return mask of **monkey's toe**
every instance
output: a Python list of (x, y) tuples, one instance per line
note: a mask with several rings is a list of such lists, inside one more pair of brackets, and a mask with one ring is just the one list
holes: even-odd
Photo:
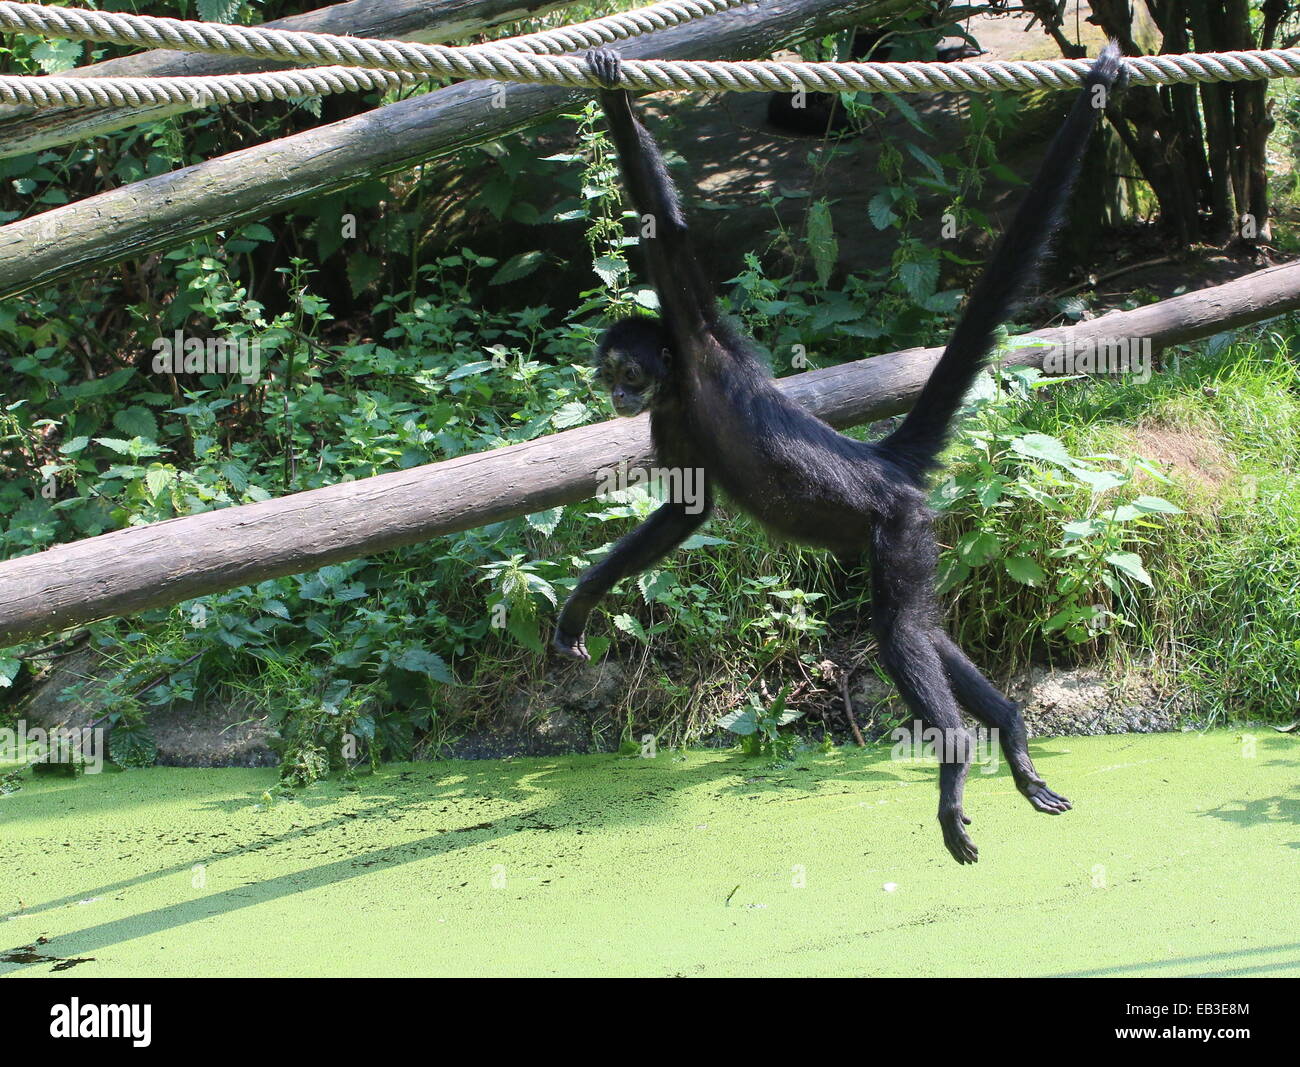
[(585, 635), (580, 634), (575, 637), (570, 636), (557, 629), (553, 637), (552, 646), (556, 651), (571, 659), (578, 661), (590, 661), (591, 657), (585, 646)]
[(1055, 793), (1044, 784), (1031, 784), (1022, 790), (1033, 807), (1038, 811), (1049, 814), (1059, 814), (1071, 810), (1072, 806), (1068, 799)]
[(970, 824), (972, 820), (958, 808), (947, 812), (941, 812), (939, 816), (945, 845), (952, 856), (960, 864), (972, 864), (978, 862), (978, 848), (962, 826)]
[(588, 50), (585, 56), (588, 67), (601, 83), (608, 88), (613, 88), (618, 84), (621, 78), (621, 57), (617, 50), (607, 47)]

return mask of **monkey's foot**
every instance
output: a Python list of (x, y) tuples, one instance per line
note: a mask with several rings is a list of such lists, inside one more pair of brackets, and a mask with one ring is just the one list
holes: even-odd
[(590, 661), (591, 657), (585, 646), (585, 635), (581, 633), (576, 636), (570, 636), (557, 628), (553, 637), (552, 646), (555, 650), (569, 658), (579, 661)]
[(945, 845), (955, 860), (961, 864), (970, 864), (978, 861), (978, 849), (964, 829), (964, 825), (970, 825), (972, 820), (964, 814), (961, 807), (941, 810), (938, 817), (941, 825)]
[(585, 56), (588, 67), (605, 88), (615, 88), (621, 79), (621, 57), (617, 50), (608, 47), (589, 50)]
[(1068, 799), (1055, 793), (1047, 787), (1045, 783), (1040, 781), (1036, 782), (1031, 781), (1019, 786), (1020, 790), (1036, 810), (1049, 814), (1060, 814), (1073, 808)]

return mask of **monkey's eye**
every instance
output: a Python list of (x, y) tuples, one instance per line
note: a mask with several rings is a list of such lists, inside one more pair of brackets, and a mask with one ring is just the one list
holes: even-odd
[(643, 373), (639, 365), (632, 365), (626, 372), (624, 377), (627, 384), (635, 387), (640, 385), (643, 380)]

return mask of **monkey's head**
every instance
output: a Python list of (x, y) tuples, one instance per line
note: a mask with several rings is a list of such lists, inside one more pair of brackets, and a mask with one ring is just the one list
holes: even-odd
[(651, 407), (660, 399), (670, 372), (672, 359), (669, 338), (659, 320), (644, 315), (621, 320), (613, 324), (601, 338), (596, 351), (596, 380), (599, 386), (609, 392), (616, 413), (621, 416), (634, 416)]

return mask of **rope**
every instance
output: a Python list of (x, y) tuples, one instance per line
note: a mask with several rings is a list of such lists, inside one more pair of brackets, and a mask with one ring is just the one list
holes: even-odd
[(0, 102), (30, 107), (54, 107), (65, 106), (142, 108), (175, 103), (199, 109), (219, 104), (320, 96), (344, 92), (395, 88), (424, 80), (418, 74), (346, 67), (320, 67), (297, 71), (236, 75), (173, 78), (128, 77), (100, 78), (0, 76)]
[[(204, 107), (214, 104), (328, 95), (342, 92), (395, 88), (424, 81), (428, 76), (412, 72), (343, 67), (320, 67), (301, 71), (181, 78), (44, 76), (40, 77), (0, 76), (0, 102), (30, 107), (82, 106), (105, 107), (141, 107), (176, 104)], [(83, 36), (109, 32), (108, 14), (41, 5), (9, 3), (0, 14), (0, 29), (29, 28), (50, 37), (66, 32), (75, 39), (104, 40), (127, 44), (144, 44), (149, 33), (178, 46), (194, 44), (186, 31), (191, 27), (215, 31), (215, 36), (202, 35), (211, 48), (193, 48), (225, 54), (264, 55), (259, 51), (248, 51), (231, 36), (219, 32), (240, 27), (140, 16), (120, 15), (112, 29), (114, 36)], [(537, 54), (574, 51), (644, 34), (749, 3), (755, 0), (667, 0), (644, 8), (532, 34), (466, 47), (467, 51), (506, 47)], [(283, 44), (292, 47), (294, 37), (313, 36), (331, 41), (367, 40), (262, 29), (263, 37), (285, 33)], [(88, 16), (103, 15), (98, 24)], [(294, 55), (280, 57), (297, 61)]]
[(644, 34), (751, 3), (756, 0), (667, 0), (644, 8), (511, 39), (458, 48), (328, 34), (231, 25), (12, 2), (0, 2), (0, 29), (46, 36), (217, 54), (228, 54), (303, 63), (366, 67), (425, 75), (492, 76), (492, 66), (457, 64), (456, 55), (493, 54), (506, 48), (538, 54), (570, 52)]
[[(668, 0), (649, 8), (555, 31), (464, 48), (243, 27), (0, 1), (0, 28), (50, 36), (330, 65), (323, 70), (177, 78), (0, 77), (0, 101), (31, 106), (217, 102), (293, 97), (399, 84), (418, 78), (488, 78), (496, 81), (594, 87), (599, 84), (581, 59), (521, 50), (520, 43), (552, 51), (598, 44), (711, 14), (753, 0)], [(621, 84), (632, 89), (699, 89), (725, 91), (815, 90), (829, 92), (981, 92), (1078, 87), (1091, 64), (1087, 59), (1015, 62), (907, 63), (702, 62), (626, 59)], [(1131, 85), (1147, 86), (1300, 77), (1300, 49), (1267, 50), (1137, 57), (1126, 59)]]

